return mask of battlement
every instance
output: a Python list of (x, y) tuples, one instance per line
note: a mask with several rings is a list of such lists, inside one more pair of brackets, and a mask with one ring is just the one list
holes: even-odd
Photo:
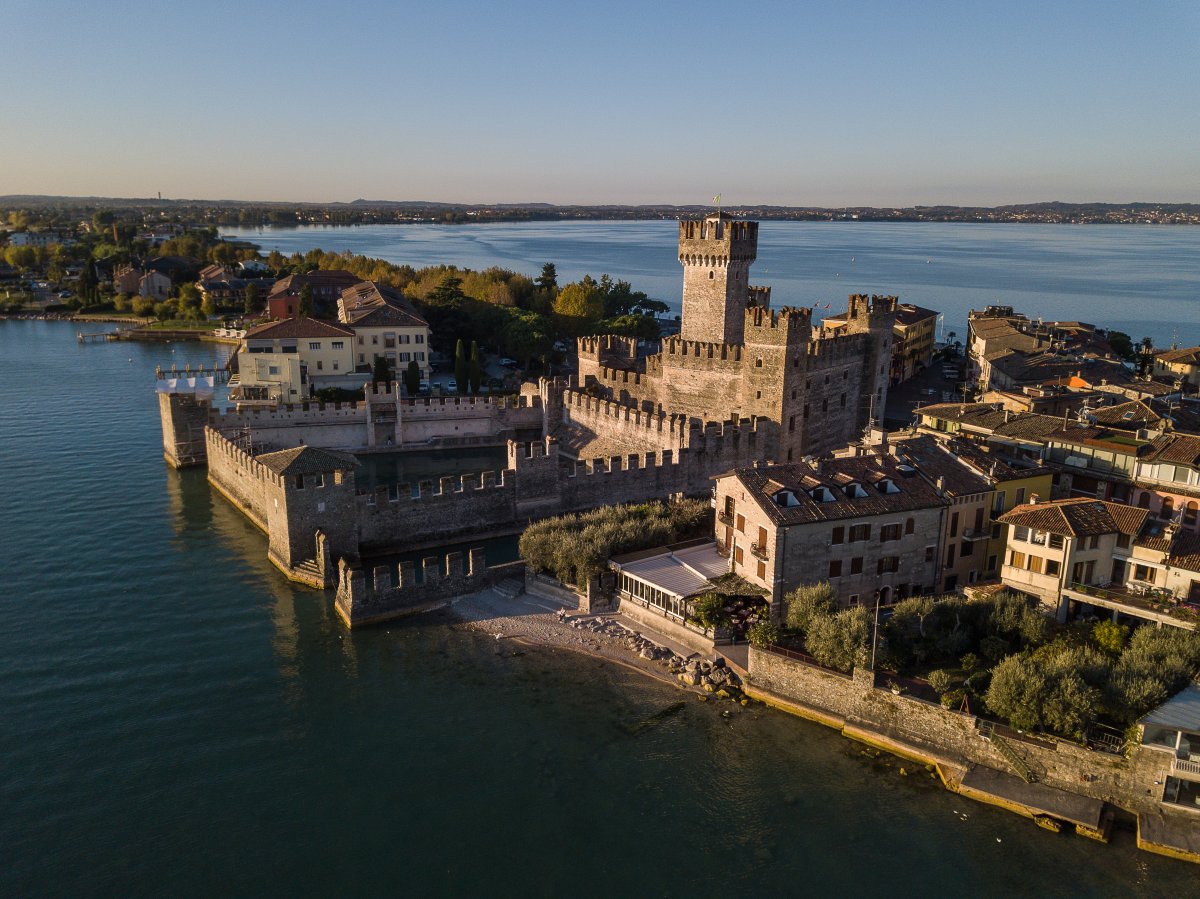
[(748, 305), (764, 308), (770, 307), (771, 293), (771, 288), (768, 286), (752, 286), (748, 286)]
[(816, 338), (810, 341), (807, 347), (807, 354), (810, 360), (810, 366), (822, 364), (860, 362), (867, 346), (867, 335), (862, 333), (844, 333), (840, 332), (818, 332)]
[(564, 424), (580, 424), (598, 433), (602, 430), (610, 433), (615, 427), (630, 437), (630, 431), (644, 430), (643, 440), (650, 440), (655, 443), (669, 442), (677, 446), (687, 431), (686, 417), (659, 412), (649, 412), (574, 390), (567, 390), (563, 395)]
[(683, 339), (677, 336), (673, 336), (663, 341), (661, 352), (662, 357), (686, 357), (738, 361), (742, 359), (743, 349), (740, 344), (727, 344)]
[(637, 358), (637, 342), (636, 338), (610, 334), (579, 337), (577, 341), (578, 354), (582, 357), (599, 359), (603, 356), (615, 357), (625, 359), (632, 360)]
[(415, 487), (407, 482), (399, 484), (379, 486), (371, 489), (361, 488), (355, 491), (360, 507), (375, 511), (399, 503), (446, 498), (456, 495), (469, 494), (497, 489), (511, 488), (515, 482), (515, 472), (507, 470), (440, 477), (436, 482), (431, 479), (419, 481)]
[(419, 565), (409, 562), (375, 565), (367, 572), (342, 558), (338, 562), (335, 606), (341, 618), (351, 628), (411, 614), (451, 598), (484, 589), (506, 578), (523, 577), (524, 563), (520, 562), (489, 568), (486, 563), (486, 553), (482, 547), (473, 547), (466, 556), (461, 552), (423, 558)]
[(864, 320), (894, 314), (898, 301), (898, 297), (879, 295), (851, 294), (849, 298), (848, 312), (850, 320)]
[(206, 427), (204, 432), (209, 469), (217, 472), (234, 470), (247, 477), (282, 488), (284, 485), (283, 478), (261, 463), (249, 452), (242, 448), (238, 443), (211, 427)]
[[(778, 331), (787, 331), (788, 342), (793, 342), (797, 336), (806, 340), (811, 336), (811, 309), (806, 308), (784, 307), (774, 310), (760, 306), (750, 306), (745, 313), (745, 339), (747, 343), (755, 342), (754, 338), (761, 338), (765, 335), (761, 332)], [(778, 337), (772, 335), (769, 342), (778, 342)]]
[(680, 220), (679, 225), (679, 239), (681, 243), (685, 241), (733, 242), (742, 241), (757, 242), (758, 232), (758, 222), (735, 220), (720, 215), (711, 215), (702, 220)]

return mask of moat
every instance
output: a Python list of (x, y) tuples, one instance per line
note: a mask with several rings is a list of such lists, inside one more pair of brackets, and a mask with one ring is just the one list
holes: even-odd
[(0, 743), (5, 819), (1, 826), (6, 893), (118, 892), (131, 895), (281, 891), (301, 895), (405, 889), (412, 892), (685, 893), (717, 882), (752, 890), (841, 889), (1010, 895), (1036, 888), (1051, 895), (1185, 894), (1195, 880), (1193, 867), (1138, 853), (1124, 831), (1108, 847), (1043, 831), (1009, 814), (967, 802), (815, 725), (767, 711), (726, 719), (711, 705), (691, 702), (671, 715), (678, 691), (573, 653), (499, 651), (495, 641), (430, 620), (347, 633), (320, 593), (291, 586), (263, 556), (263, 536), (208, 487), (202, 471), (166, 471), (151, 385), (154, 365), (212, 360), (212, 348), (195, 344), (78, 346), (68, 322), (1, 322), (0, 395), (9, 414), (0, 429), (11, 481), (0, 507), (11, 523), (5, 543), (10, 579), (0, 693), (7, 721)]

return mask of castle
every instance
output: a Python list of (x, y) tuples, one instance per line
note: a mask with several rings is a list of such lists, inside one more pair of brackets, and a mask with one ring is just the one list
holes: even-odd
[[(386, 385), (367, 386), (362, 403), (304, 404), (222, 413), (172, 380), (159, 390), (165, 457), (172, 466), (208, 465), (208, 482), (268, 534), (268, 556), (289, 578), (316, 586), (343, 586), (354, 581), (338, 566), (417, 546), (442, 544), (486, 533), (514, 533), (535, 519), (615, 503), (710, 493), (716, 474), (768, 460), (787, 462), (844, 446), (861, 434), (886, 401), (895, 297), (850, 297), (848, 322), (835, 336), (812, 326), (810, 309), (770, 309), (770, 288), (749, 286), (749, 269), (757, 254), (758, 225), (719, 214), (679, 225), (679, 257), (684, 273), (681, 333), (664, 341), (660, 352), (642, 357), (634, 340), (612, 336), (579, 338), (579, 376), (530, 384), (517, 399), (413, 399)], [(368, 490), (357, 486), (353, 453), (483, 443), (507, 445), (505, 471)], [(410, 576), (388, 592), (410, 607), (424, 583)], [(484, 569), (473, 559), (474, 578)]]

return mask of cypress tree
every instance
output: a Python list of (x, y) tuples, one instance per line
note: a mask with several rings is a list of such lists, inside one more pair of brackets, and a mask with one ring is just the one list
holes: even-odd
[(480, 390), (482, 370), (477, 343), (472, 340), (468, 372), (470, 389), (473, 394), (478, 394)]
[(457, 340), (455, 352), (455, 374), (456, 388), (459, 393), (465, 392), (467, 388), (468, 372), (468, 363), (463, 342), (461, 338)]

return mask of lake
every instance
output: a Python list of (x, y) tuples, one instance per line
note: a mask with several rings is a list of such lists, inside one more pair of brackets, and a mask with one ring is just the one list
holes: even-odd
[[(1033, 318), (1085, 321), (1130, 333), (1135, 340), (1148, 335), (1159, 345), (1200, 343), (1200, 228), (1181, 226), (1083, 226), (1027, 224), (767, 222), (760, 225), (758, 258), (751, 272), (751, 283), (772, 286), (772, 305), (819, 306), (819, 314), (844, 311), (849, 293), (887, 293), (945, 314), (944, 330), (964, 339), (968, 310), (991, 304), (1010, 305)], [(545, 261), (556, 263), (560, 285), (587, 275), (609, 274), (679, 309), (683, 277), (677, 258), (677, 223), (673, 221), (587, 221), (480, 225), (407, 225), (271, 227), (222, 231), (228, 236), (254, 241), (266, 252), (346, 251), (419, 267), (442, 264), (479, 269), (497, 265), (536, 277)]]

